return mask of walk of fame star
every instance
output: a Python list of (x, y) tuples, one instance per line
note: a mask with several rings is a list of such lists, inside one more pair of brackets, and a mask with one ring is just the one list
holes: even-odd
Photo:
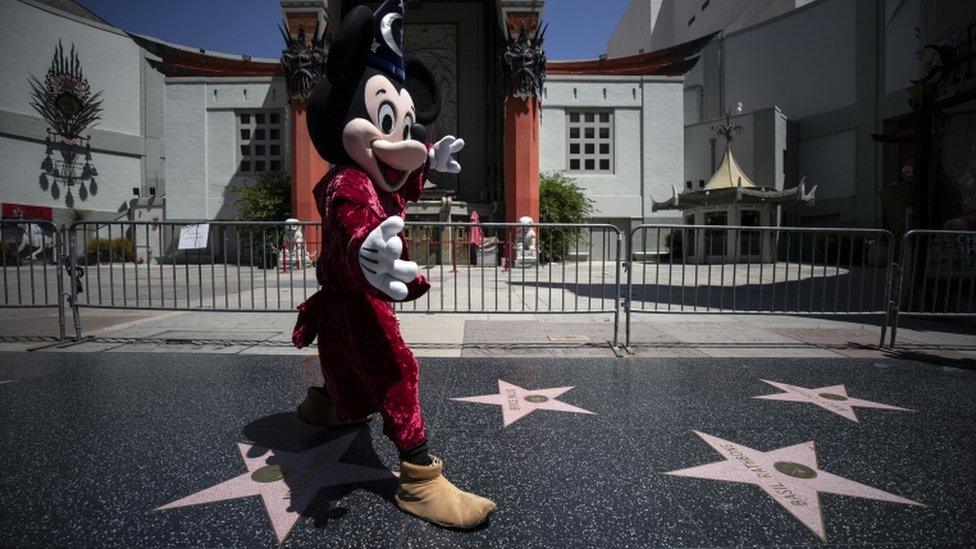
[(595, 414), (593, 412), (556, 400), (556, 398), (574, 388), (574, 386), (529, 390), (499, 379), (498, 384), (499, 390), (498, 394), (452, 398), (452, 400), (458, 401), (497, 405), (502, 406), (503, 426), (507, 426), (536, 410), (547, 410), (586, 414)]
[(394, 478), (394, 474), (386, 470), (338, 462), (358, 434), (358, 430), (297, 454), (238, 442), (237, 445), (248, 472), (155, 509), (164, 510), (245, 497), (259, 495), (267, 512), (279, 544), (285, 539), (297, 521), (299, 516), (311, 503), (321, 488), (384, 479)]
[(811, 403), (855, 422), (859, 421), (853, 409), (855, 407), (859, 407), (914, 412), (915, 410), (849, 397), (843, 384), (818, 388), (807, 388), (761, 379), (761, 381), (778, 388), (785, 392), (752, 397), (757, 399), (774, 400)]
[(916, 506), (924, 506), (917, 502), (819, 470), (813, 441), (764, 452), (700, 432), (693, 431), (726, 459), (722, 461), (664, 473), (670, 475), (753, 484), (758, 486), (825, 542), (826, 537), (819, 497), (820, 492), (899, 503)]

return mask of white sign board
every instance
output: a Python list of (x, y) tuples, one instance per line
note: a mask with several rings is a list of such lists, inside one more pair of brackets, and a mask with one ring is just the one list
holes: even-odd
[(179, 250), (207, 248), (209, 229), (209, 224), (198, 224), (196, 225), (190, 225), (182, 226), (180, 232), (180, 237), (178, 245)]

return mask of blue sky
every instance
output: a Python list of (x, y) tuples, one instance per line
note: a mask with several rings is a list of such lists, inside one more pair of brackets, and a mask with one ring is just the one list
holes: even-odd
[[(247, 54), (257, 57), (278, 58), (282, 48), (282, 41), (276, 27), (281, 18), (281, 10), (276, 0), (77, 0), (83, 5), (114, 25), (131, 32), (150, 35), (174, 43), (228, 53)], [(576, 59), (593, 58), (604, 51), (605, 43), (629, 0), (547, 0), (544, 18), (550, 25), (546, 37), (545, 48), (550, 59)]]

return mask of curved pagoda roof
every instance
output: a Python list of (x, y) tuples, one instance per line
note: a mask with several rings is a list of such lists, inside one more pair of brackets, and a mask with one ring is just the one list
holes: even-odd
[(758, 187), (751, 180), (742, 170), (733, 156), (731, 146), (726, 146), (722, 162), (720, 166), (711, 177), (704, 187), (705, 190), (714, 190), (718, 189), (742, 187), (753, 188)]
[(672, 197), (661, 202), (652, 199), (652, 211), (669, 210), (677, 209), (682, 210), (702, 206), (738, 203), (755, 204), (814, 203), (816, 185), (808, 194), (805, 190), (805, 177), (796, 187), (781, 190), (757, 185), (745, 174), (734, 157), (731, 146), (727, 144), (722, 163), (702, 189), (678, 193), (677, 189), (672, 185)]

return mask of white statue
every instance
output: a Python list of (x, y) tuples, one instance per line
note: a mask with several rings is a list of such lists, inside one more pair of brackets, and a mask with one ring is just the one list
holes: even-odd
[(290, 218), (285, 221), (286, 225), (286, 229), (282, 237), (281, 264), (296, 267), (300, 267), (304, 268), (310, 266), (312, 262), (308, 253), (304, 235), (300, 221), (294, 218)]
[(538, 261), (537, 242), (536, 232), (532, 226), (534, 222), (530, 216), (524, 216), (519, 219), (519, 223), (524, 226), (519, 229), (516, 239), (516, 244), (515, 248), (516, 252), (515, 265), (523, 267), (536, 265)]

